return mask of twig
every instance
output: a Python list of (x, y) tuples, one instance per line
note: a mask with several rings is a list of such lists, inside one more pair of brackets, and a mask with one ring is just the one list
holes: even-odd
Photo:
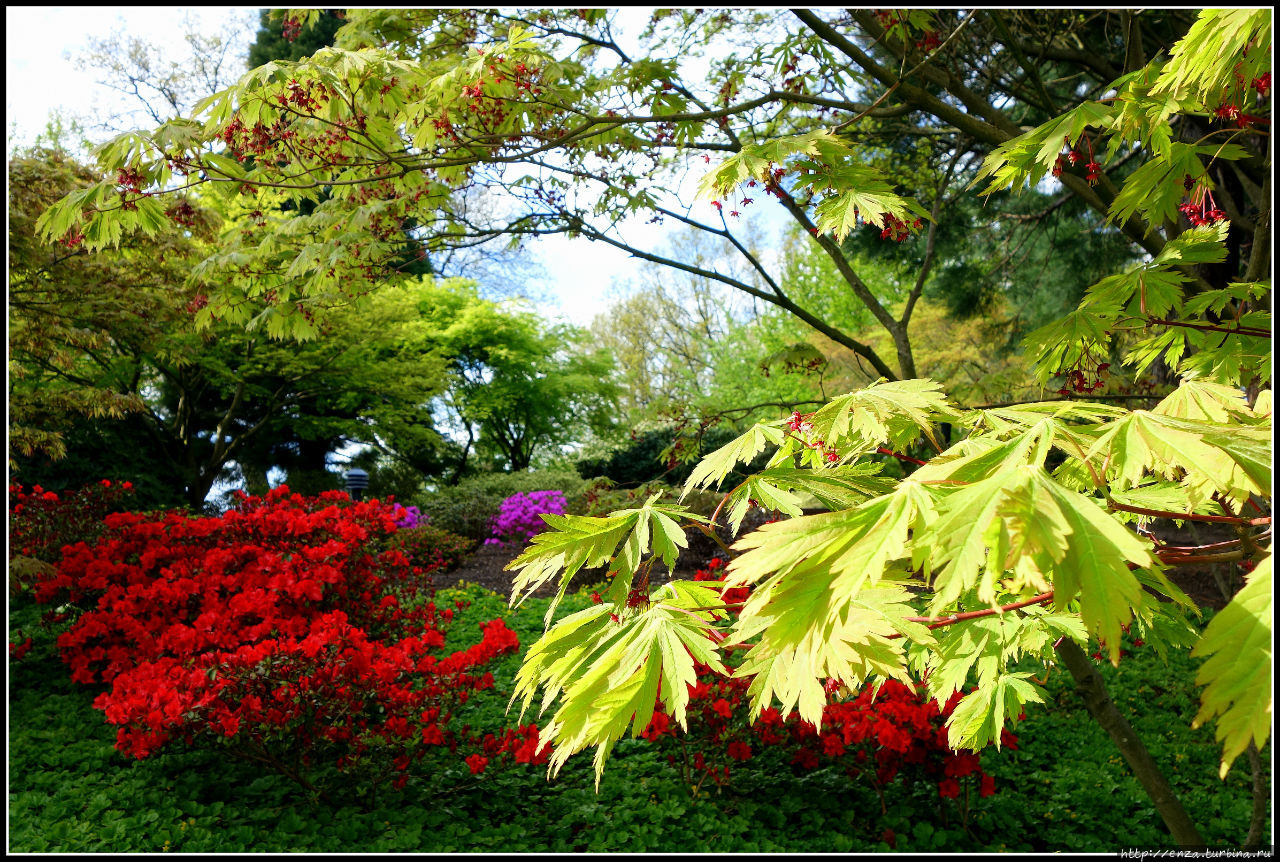
[[(1054, 591), (1049, 591), (1026, 600), (998, 607), (962, 613), (943, 618), (917, 617), (907, 617), (907, 621), (927, 624), (930, 629), (942, 627), (966, 620), (999, 614), (1018, 609), (1047, 602), (1054, 598)], [(900, 633), (889, 637), (901, 637)]]
[(1235, 517), (1208, 515), (1203, 515), (1192, 513), (1184, 513), (1147, 509), (1118, 503), (1113, 500), (1108, 500), (1108, 507), (1116, 511), (1123, 511), (1146, 516), (1164, 518), (1175, 520), (1233, 524), (1252, 526), (1270, 525), (1271, 517), (1266, 517), (1250, 519)]

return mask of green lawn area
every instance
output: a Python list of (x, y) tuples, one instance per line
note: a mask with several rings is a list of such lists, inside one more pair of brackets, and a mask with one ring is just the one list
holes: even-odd
[[(967, 824), (961, 814), (965, 799), (941, 802), (934, 786), (893, 786), (882, 804), (871, 788), (830, 767), (801, 773), (770, 749), (735, 769), (733, 786), (691, 798), (678, 773), (646, 740), (620, 741), (596, 793), (590, 755), (573, 756), (557, 778), (548, 782), (543, 767), (514, 766), (473, 777), (460, 761), (379, 797), (370, 808), (311, 802), (291, 781), (208, 751), (175, 751), (138, 763), (113, 750), (114, 731), (91, 705), (95, 690), (70, 682), (49, 634), (38, 629), (39, 608), (19, 602), (10, 611), (10, 626), (34, 634), (34, 648), (24, 660), (10, 663), (9, 850), (15, 852), (591, 852), (1112, 851), (1126, 847), (1171, 848), (1169, 835), (1107, 737), (1082, 709), (1063, 671), (1048, 680), (1048, 703), (1029, 709), (1016, 749), (983, 753), (983, 768), (997, 779), (995, 796), (969, 799)], [(1219, 749), (1208, 726), (1192, 732), (1194, 662), (1180, 655), (1167, 666), (1150, 650), (1139, 650), (1103, 673), (1108, 686), (1168, 776), (1205, 838), (1215, 846), (1239, 846), (1247, 833), (1251, 806), (1249, 766), (1243, 757), (1222, 782), (1216, 776)], [(527, 647), (540, 634), (544, 600), (511, 611), (501, 596), (466, 586), (440, 593), (437, 602), (472, 601), (449, 631), (450, 648), (479, 640), (478, 622), (502, 615)], [(516, 714), (503, 715), (521, 657), (512, 654), (493, 665), (496, 687), (472, 698), (454, 719), (481, 729), (516, 723)], [(584, 594), (567, 597), (566, 611), (584, 606), (591, 600)]]

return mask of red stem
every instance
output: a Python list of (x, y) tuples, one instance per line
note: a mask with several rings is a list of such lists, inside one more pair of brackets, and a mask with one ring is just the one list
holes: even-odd
[[(1218, 543), (1195, 546), (1182, 546), (1162, 545), (1157, 542), (1155, 549), (1157, 553), (1170, 555), (1185, 554), (1230, 547), (1239, 547), (1242, 543), (1238, 539)], [(1267, 534), (1265, 533), (1255, 538), (1255, 541), (1265, 538)]]
[(1251, 519), (1223, 516), (1204, 515), (1154, 510), (1125, 505), (1109, 499), (1108, 504), (1111, 509), (1119, 511), (1124, 511), (1141, 515), (1177, 520), (1198, 521), (1216, 523), (1241, 524), (1249, 526), (1256, 526), (1267, 525), (1271, 523), (1271, 517)]
[(909, 462), (921, 466), (925, 466), (927, 462), (895, 452), (885, 447), (878, 447), (876, 451), (880, 454), (889, 455), (903, 461)]
[(962, 613), (943, 618), (911, 617), (906, 618), (908, 621), (927, 624), (930, 629), (946, 626), (962, 621), (996, 614), (1000, 614), (1025, 607), (1044, 603), (1053, 599), (1054, 595), (1053, 590), (1038, 595), (1029, 599), (996, 608), (989, 608), (981, 610)]

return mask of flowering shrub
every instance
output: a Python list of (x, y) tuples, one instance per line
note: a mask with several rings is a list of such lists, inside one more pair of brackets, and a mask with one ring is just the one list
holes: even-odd
[[(699, 664), (697, 682), (689, 685), (688, 731), (681, 734), (672, 718), (659, 707), (641, 736), (670, 750), (668, 761), (680, 768), (693, 796), (709, 781), (721, 787), (731, 783), (733, 762), (745, 762), (767, 747), (781, 749), (795, 769), (806, 771), (829, 765), (840, 766), (848, 775), (869, 780), (883, 802), (885, 788), (899, 776), (934, 782), (941, 798), (957, 798), (965, 781), (976, 780), (982, 797), (995, 793), (994, 779), (982, 770), (978, 754), (950, 749), (945, 722), (963, 695), (957, 691), (941, 708), (925, 695), (923, 683), (912, 687), (890, 679), (874, 695), (869, 687), (850, 700), (828, 702), (822, 712), (821, 731), (794, 713), (784, 718), (777, 709), (766, 707), (754, 722), (747, 721), (748, 679), (723, 677)], [(723, 589), (721, 596), (731, 614), (748, 598), (750, 587)], [(695, 574), (695, 581), (716, 581), (724, 562), (716, 558)], [(1005, 730), (1002, 745), (1016, 749), (1016, 736)], [(829, 698), (837, 692), (828, 687)]]
[[(152, 517), (128, 513), (107, 516), (104, 536), (95, 544), (69, 546), (56, 574), (36, 585), (38, 601), (67, 600), (89, 608), (57, 642), (75, 680), (109, 686), (93, 703), (118, 730), (116, 748), (142, 759), (171, 743), (208, 744), (276, 770), (323, 794), (316, 771), (342, 773), (345, 786), (375, 787), (389, 779), (397, 789), (407, 783), (409, 766), (435, 748), (456, 756), (483, 743), (449, 727), (452, 705), (494, 684), (483, 665), (518, 648), (518, 637), (499, 619), (482, 624), (483, 640), (468, 649), (439, 657), (453, 609), (439, 610), (420, 593), (431, 566), (414, 565), (400, 548), (374, 549), (396, 530), (393, 507), (377, 500), (352, 504), (342, 491), (305, 499), (280, 486), (263, 498), (241, 497), (237, 507), (216, 518), (188, 518), (175, 512)], [(526, 763), (538, 760), (537, 727), (529, 726), (485, 754), (508, 753)]]
[(114, 482), (104, 479), (97, 483), (59, 494), (36, 485), (27, 490), (20, 484), (10, 485), (9, 550), (10, 560), (19, 555), (53, 563), (58, 563), (64, 546), (83, 541), (91, 541), (104, 532), (102, 520), (109, 512), (123, 509), (134, 488), (130, 482)]
[(493, 520), (491, 529), (492, 537), (486, 540), (486, 544), (499, 544), (511, 541), (523, 542), (545, 529), (546, 525), (540, 516), (544, 514), (563, 515), (566, 511), (566, 502), (563, 492), (555, 489), (513, 494), (502, 502), (499, 512)]
[(430, 516), (423, 516), (417, 506), (404, 507), (396, 503), (393, 508), (393, 514), (396, 526), (401, 529), (411, 529), (427, 524)]
[(432, 571), (448, 571), (458, 566), (474, 548), (474, 541), (423, 522), (420, 526), (400, 529), (388, 539), (388, 545), (401, 551), (406, 557), (411, 566), (421, 568), (425, 574)]

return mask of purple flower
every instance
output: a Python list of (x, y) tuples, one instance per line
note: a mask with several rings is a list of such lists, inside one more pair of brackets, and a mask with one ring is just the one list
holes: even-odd
[(493, 537), (485, 542), (491, 544), (516, 540), (525, 541), (545, 529), (546, 525), (540, 516), (544, 514), (564, 514), (567, 509), (563, 492), (556, 490), (545, 490), (525, 493), (517, 493), (504, 500), (497, 515), (492, 519), (491, 530)]
[(419, 508), (415, 506), (405, 507), (395, 503), (393, 510), (393, 514), (397, 528), (406, 529), (417, 527), (426, 524), (430, 517), (421, 515)]

